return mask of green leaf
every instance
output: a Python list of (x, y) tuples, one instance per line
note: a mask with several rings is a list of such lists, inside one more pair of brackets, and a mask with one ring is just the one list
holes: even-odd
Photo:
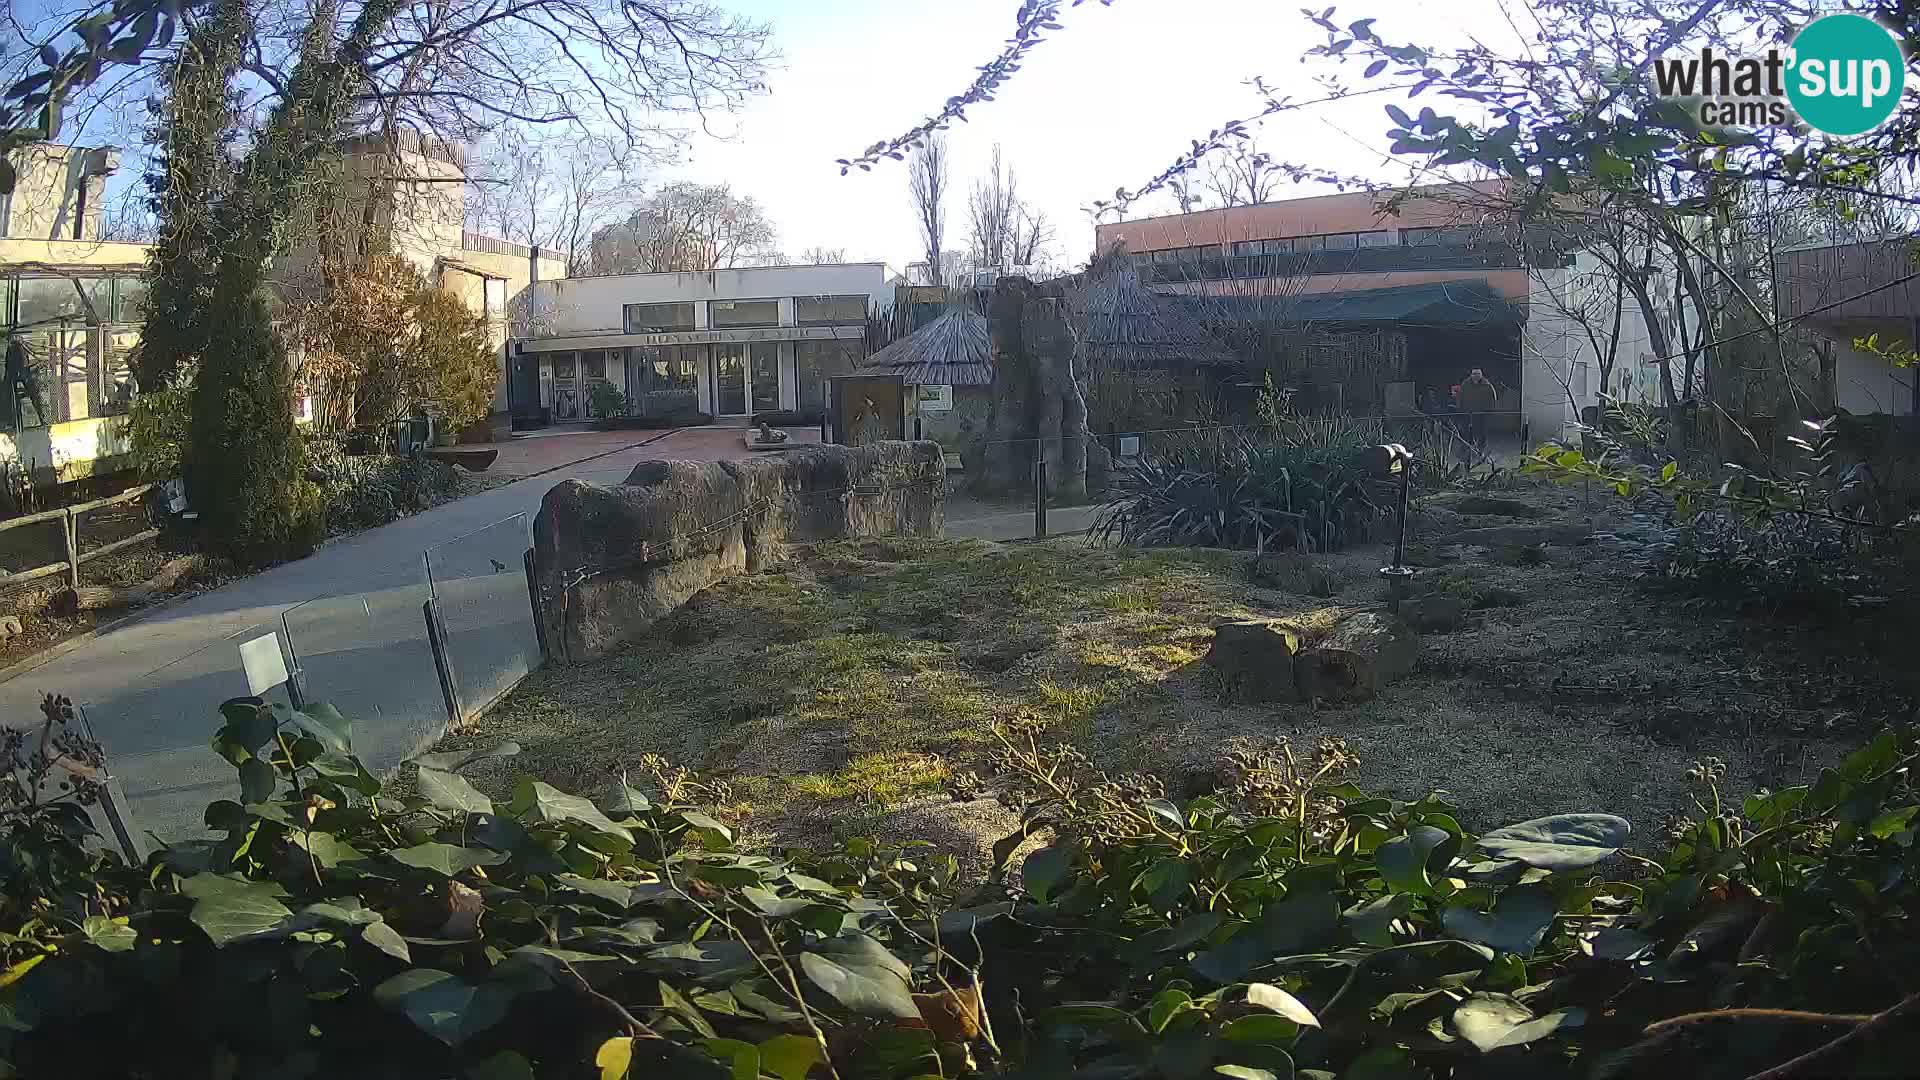
[(195, 901), (189, 918), (204, 931), (216, 946), (223, 946), (236, 940), (277, 930), (291, 918), (292, 912), (278, 900), (286, 891), (276, 884), (250, 881), (203, 872), (182, 882), (181, 891)]
[(1524, 957), (1531, 956), (1558, 913), (1557, 904), (1552, 890), (1543, 884), (1514, 886), (1501, 893), (1490, 914), (1460, 905), (1447, 907), (1442, 913), (1442, 925), (1454, 936), (1488, 945), (1505, 952)]
[(1252, 1014), (1237, 1018), (1225, 1025), (1220, 1032), (1222, 1038), (1235, 1042), (1280, 1045), (1290, 1045), (1299, 1033), (1299, 1025), (1281, 1016), (1269, 1014)]
[(556, 876), (555, 881), (572, 890), (617, 904), (624, 908), (633, 906), (635, 889), (631, 886), (617, 882), (583, 877), (573, 873), (564, 873)]
[(449, 772), (423, 767), (418, 772), (418, 783), (421, 794), (434, 806), (443, 809), (482, 814), (493, 813), (494, 807), (490, 799), (476, 789), (465, 778)]
[(514, 1051), (503, 1051), (492, 1056), (468, 1071), (467, 1080), (537, 1080), (531, 1064), (523, 1055)]
[(1526, 1007), (1507, 995), (1475, 993), (1455, 1011), (1453, 1021), (1459, 1033), (1483, 1053), (1506, 1047), (1521, 1046), (1547, 1036), (1562, 1027), (1575, 1027), (1584, 1023), (1585, 1011), (1579, 1008), (1563, 1009), (1536, 1019)]
[(627, 784), (623, 776), (622, 780), (611, 787), (602, 804), (608, 814), (621, 818), (635, 817), (649, 812), (653, 809), (652, 802), (647, 795)]
[(1355, 1057), (1340, 1076), (1340, 1080), (1426, 1080), (1431, 1074), (1419, 1067), (1410, 1053), (1398, 1046), (1376, 1046)]
[(365, 855), (357, 849), (328, 832), (312, 830), (295, 829), (288, 832), (289, 839), (297, 846), (307, 851), (320, 866), (330, 869), (342, 862), (349, 862), (364, 859)]
[(562, 792), (542, 782), (524, 778), (516, 785), (515, 804), (529, 803), (541, 819), (550, 822), (572, 822), (631, 841), (633, 836), (626, 827), (617, 825), (587, 799)]
[(698, 942), (676, 942), (651, 949), (645, 955), (649, 961), (678, 973), (705, 980), (714, 980), (737, 976), (756, 969), (753, 953), (740, 941), (729, 938), (709, 938)]
[(375, 988), (374, 999), (385, 1007), (403, 1014), (423, 1031), (450, 1046), (456, 1046), (497, 1024), (506, 1015), (512, 996), (511, 990), (491, 984), (475, 986), (452, 974), (431, 968), (414, 968), (394, 976)]
[(731, 1080), (758, 1080), (760, 1073), (759, 1051), (755, 1044), (731, 1038), (707, 1038), (704, 1043), (705, 1048), (717, 1060), (728, 1065)]
[(817, 901), (811, 898), (789, 897), (780, 897), (770, 889), (757, 886), (748, 886), (741, 889), (741, 896), (764, 915), (779, 918), (816, 905)]
[(405, 963), (411, 963), (410, 951), (406, 942), (392, 926), (383, 920), (373, 922), (365, 926), (360, 939), (365, 943)]
[(430, 842), (389, 852), (390, 857), (403, 865), (436, 873), (449, 878), (477, 866), (495, 865), (506, 861), (508, 856), (503, 853), (481, 848), (470, 848), (438, 842)]
[(1157, 1034), (1164, 1031), (1169, 1022), (1179, 1013), (1192, 1007), (1192, 997), (1184, 991), (1176, 988), (1170, 988), (1160, 992), (1151, 1002), (1148, 1013), (1147, 1024), (1149, 1031)]
[(1656, 940), (1636, 931), (1621, 927), (1606, 927), (1580, 937), (1579, 946), (1582, 952), (1599, 959), (1612, 960), (1631, 960), (1644, 956), (1657, 944)]
[(278, 727), (277, 721), (270, 707), (258, 699), (244, 698), (227, 701), (218, 710), (226, 722), (213, 738), (217, 749), (222, 742), (231, 743), (251, 753), (256, 753), (272, 740)]
[(910, 969), (877, 941), (862, 933), (824, 940), (801, 957), (801, 968), (813, 983), (853, 1012), (909, 1020), (920, 1017), (909, 990)]
[(1073, 869), (1078, 850), (1076, 845), (1063, 839), (1031, 853), (1024, 862), (1022, 868), (1022, 882), (1025, 889), (1037, 902), (1045, 903), (1056, 887), (1064, 882)]
[(1350, 931), (1357, 940), (1367, 944), (1383, 947), (1393, 944), (1391, 925), (1394, 920), (1403, 918), (1411, 912), (1415, 902), (1413, 897), (1404, 893), (1394, 893), (1354, 906), (1343, 913)]
[(239, 779), (243, 803), (262, 803), (271, 797), (276, 789), (278, 777), (275, 768), (263, 759), (256, 757), (242, 762), (238, 767)]
[(1577, 870), (1592, 866), (1618, 851), (1627, 840), (1631, 827), (1625, 819), (1608, 814), (1560, 814), (1531, 820), (1502, 828), (1480, 837), (1477, 846), (1494, 857), (1519, 860), (1532, 866), (1551, 871)]
[(734, 834), (731, 828), (722, 822), (704, 813), (693, 810), (680, 811), (680, 816), (690, 828), (716, 835), (724, 842), (730, 844), (733, 840)]
[(1885, 840), (1906, 829), (1908, 825), (1920, 811), (1920, 806), (1909, 806), (1885, 812), (1874, 818), (1867, 829), (1875, 839)]
[(758, 1044), (760, 1068), (780, 1080), (805, 1080), (813, 1065), (826, 1063), (826, 1058), (817, 1040), (811, 1037), (789, 1034), (773, 1037)]
[(1393, 892), (1428, 894), (1434, 890), (1429, 871), (1443, 872), (1457, 850), (1459, 841), (1444, 829), (1422, 825), (1410, 829), (1406, 836), (1394, 838), (1381, 844), (1375, 854), (1375, 867)]
[(351, 723), (331, 705), (326, 703), (315, 703), (302, 710), (289, 712), (288, 719), (291, 724), (320, 742), (327, 752), (342, 755), (351, 755)]
[(657, 990), (663, 1007), (675, 1014), (697, 1033), (709, 1039), (716, 1037), (716, 1033), (708, 1019), (689, 1001), (671, 985), (663, 980), (658, 983)]
[(1660, 475), (1662, 483), (1670, 483), (1674, 480), (1678, 473), (1678, 466), (1676, 461), (1668, 461), (1662, 469)]
[(594, 1064), (599, 1067), (601, 1080), (624, 1080), (628, 1076), (633, 1054), (631, 1037), (616, 1037), (607, 1039), (597, 1050)]
[(1301, 1026), (1320, 1027), (1319, 1022), (1312, 1011), (1302, 1002), (1287, 991), (1271, 984), (1257, 982), (1248, 985), (1247, 1002), (1252, 1005), (1270, 1010)]
[(1214, 1066), (1213, 1072), (1217, 1075), (1234, 1078), (1238, 1080), (1282, 1080), (1283, 1075), (1270, 1070), (1238, 1065), (1224, 1064)]
[(90, 943), (108, 952), (125, 952), (134, 949), (138, 936), (125, 918), (109, 918), (95, 915), (86, 917), (82, 925), (82, 933)]

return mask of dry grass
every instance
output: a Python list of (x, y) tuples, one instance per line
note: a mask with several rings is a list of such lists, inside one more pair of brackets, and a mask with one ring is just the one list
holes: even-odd
[[(1076, 539), (1006, 547), (974, 541), (887, 541), (817, 544), (779, 569), (710, 589), (619, 658), (536, 674), (457, 745), (518, 739), (527, 752), (475, 778), (489, 788), (524, 770), (572, 790), (594, 790), (652, 751), (731, 782), (734, 813), (763, 836), (803, 843), (861, 834), (919, 835), (975, 854), (1012, 825), (992, 800), (951, 803), (942, 793), (951, 775), (983, 764), (994, 717), (1036, 716), (1111, 769), (1156, 771), (1176, 793), (1206, 782), (1225, 753), (1282, 737), (1342, 736), (1361, 756), (1360, 784), (1407, 798), (1446, 789), (1475, 829), (1558, 811), (1612, 811), (1631, 818), (1644, 839), (1685, 802), (1684, 771), (1702, 755), (1725, 759), (1734, 790), (1798, 782), (1840, 752), (1874, 721), (1872, 701), (1892, 701), (1829, 636), (1686, 611), (1633, 587), (1622, 556), (1601, 545), (1549, 549), (1543, 561), (1515, 565), (1469, 548), (1424, 575), (1429, 587), (1469, 597), (1475, 609), (1459, 632), (1426, 637), (1418, 669), (1369, 705), (1337, 709), (1229, 704), (1204, 656), (1218, 620), (1281, 614), (1310, 628), (1377, 601), (1383, 547), (1322, 558), (1337, 592), (1327, 600), (1256, 588), (1239, 553), (1197, 550), (1141, 552), (1091, 548)], [(1454, 528), (1501, 523), (1452, 513), (1438, 500), (1423, 515), (1430, 547)], [(1540, 489), (1515, 492), (1561, 520), (1576, 518), (1577, 497)]]

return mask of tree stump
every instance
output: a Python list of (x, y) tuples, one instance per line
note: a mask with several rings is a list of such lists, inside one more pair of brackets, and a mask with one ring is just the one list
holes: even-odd
[(174, 589), (181, 580), (197, 570), (203, 561), (200, 555), (186, 555), (169, 560), (151, 577), (138, 585), (129, 587), (87, 586), (66, 590), (53, 598), (56, 610), (71, 612), (89, 611), (131, 606), (146, 603)]
[(1410, 673), (1419, 647), (1417, 635), (1402, 621), (1391, 614), (1369, 611), (1346, 616), (1323, 637), (1301, 653), (1295, 663), (1294, 680), (1301, 699), (1331, 703), (1361, 702), (1372, 699), (1384, 684)]
[(1295, 659), (1300, 650), (1300, 636), (1296, 628), (1271, 620), (1241, 620), (1216, 625), (1214, 641), (1207, 657), (1208, 663), (1222, 673), (1230, 698), (1251, 703), (1294, 702), (1300, 700), (1295, 684)]

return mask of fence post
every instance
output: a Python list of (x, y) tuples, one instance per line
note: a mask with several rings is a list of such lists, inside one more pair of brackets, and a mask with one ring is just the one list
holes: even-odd
[(1041, 440), (1036, 439), (1034, 461), (1035, 533), (1037, 539), (1044, 539), (1047, 535), (1046, 510), (1046, 488), (1045, 463)]
[(462, 724), (463, 720), (443, 635), (440, 630), (435, 601), (430, 598), (423, 602), (423, 612), (430, 648), (434, 658), (440, 685), (449, 720), (449, 732), (457, 731)]
[(68, 566), (67, 573), (69, 587), (76, 591), (80, 588), (79, 561), (77, 543), (77, 516), (70, 507), (62, 516), (63, 538)]
[(523, 564), (528, 587), (530, 604), (537, 641), (543, 663), (549, 661), (552, 657), (545, 631), (543, 606), (536, 574), (534, 549), (530, 547), (523, 553)]

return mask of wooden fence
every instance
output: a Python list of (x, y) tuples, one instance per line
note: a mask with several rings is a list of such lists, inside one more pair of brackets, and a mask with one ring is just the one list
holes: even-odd
[(54, 521), (61, 523), (66, 556), (65, 560), (0, 577), (0, 591), (65, 572), (69, 588), (77, 590), (80, 586), (79, 567), (88, 561), (157, 537), (160, 530), (151, 528), (83, 553), (78, 550), (79, 517), (88, 512), (137, 500), (157, 485), (143, 484), (109, 497), (0, 521), (0, 531)]

